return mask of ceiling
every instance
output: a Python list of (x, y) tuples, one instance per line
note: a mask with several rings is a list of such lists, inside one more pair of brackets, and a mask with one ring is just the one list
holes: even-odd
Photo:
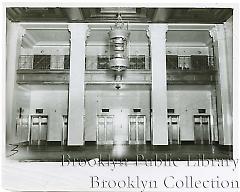
[[(66, 29), (46, 29), (48, 30), (40, 29), (26, 29), (26, 33), (23, 37), (23, 42), (22, 47), (43, 46), (49, 46), (53, 45), (58, 46), (64, 46), (62, 45), (68, 46), (70, 42), (70, 32)], [(192, 30), (168, 30), (167, 35), (167, 46), (182, 45), (191, 45), (206, 46), (211, 38), (209, 34), (209, 31), (205, 30), (198, 30), (200, 31), (195, 30), (191, 31)], [(87, 41), (88, 45), (99, 45), (108, 44), (109, 40), (108, 30), (96, 30), (91, 31), (90, 35)], [(148, 45), (148, 39), (147, 35), (146, 30), (133, 30), (130, 34), (130, 40), (129, 38), (131, 44), (136, 44)]]
[(124, 22), (141, 23), (200, 23), (213, 24), (222, 23), (232, 16), (233, 10), (229, 8), (154, 8), (136, 7), (138, 8), (131, 7), (119, 8), (119, 7), (87, 8), (81, 8), (73, 7), (75, 8), (61, 7), (50, 8), (44, 7), (45, 8), (37, 7), (8, 7), (7, 10), (7, 18), (15, 22), (73, 22), (96, 23), (106, 23), (115, 22), (117, 19), (117, 14), (120, 13), (122, 18)]
[(22, 39), (22, 47), (26, 48), (34, 46), (67, 46), (69, 45), (70, 35), (69, 31), (66, 29), (27, 29)]
[(182, 43), (189, 44), (193, 44), (205, 46), (207, 45), (211, 37), (210, 36), (209, 31), (203, 31), (205, 30), (197, 31), (196, 30), (194, 31), (189, 30), (179, 31), (169, 30), (167, 33), (167, 43), (168, 45), (175, 44), (179, 45)]
[(57, 41), (59, 42), (64, 41), (69, 41), (70, 37), (70, 34), (68, 30), (62, 30), (56, 29), (58, 30), (52, 29), (45, 30), (43, 29), (39, 29), (33, 30), (33, 29), (31, 30), (27, 30), (27, 33), (33, 37), (36, 42), (45, 41)]

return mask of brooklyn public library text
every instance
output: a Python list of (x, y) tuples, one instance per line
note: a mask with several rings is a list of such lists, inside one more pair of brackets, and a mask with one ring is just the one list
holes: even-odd
[(200, 179), (193, 176), (184, 176), (180, 177), (172, 176), (167, 176), (163, 178), (158, 178), (150, 180), (139, 176), (127, 176), (122, 178), (110, 179), (102, 178), (99, 176), (90, 176), (90, 188), (95, 189), (142, 189), (140, 190), (147, 189), (152, 189), (157, 188), (162, 189), (166, 188), (171, 189), (207, 189), (239, 189), (240, 181), (238, 180), (231, 180), (221, 179), (221, 177), (217, 176), (213, 178)]
[[(109, 154), (108, 155), (103, 157), (100, 153), (99, 156), (94, 159), (80, 158), (73, 157), (68, 154), (64, 155), (62, 155), (62, 163), (61, 161), (62, 166), (72, 166), (87, 167), (85, 166), (94, 167), (110, 167), (114, 169), (118, 166), (125, 166), (125, 167), (129, 165), (153, 167), (178, 167), (182, 165), (177, 163), (182, 159), (173, 160), (175, 159), (173, 159), (171, 154), (167, 154), (163, 155), (166, 157), (162, 158), (160, 158), (157, 153), (151, 158), (147, 158), (142, 154), (138, 154), (136, 155), (136, 159), (132, 161), (128, 161), (128, 159), (127, 158), (115, 159)], [(238, 168), (240, 164), (240, 160), (238, 159), (206, 159), (204, 155), (204, 154), (200, 155), (197, 155), (199, 156), (192, 159), (191, 155), (186, 156), (187, 160), (185, 165), (187, 167), (228, 167), (232, 169), (234, 171)]]

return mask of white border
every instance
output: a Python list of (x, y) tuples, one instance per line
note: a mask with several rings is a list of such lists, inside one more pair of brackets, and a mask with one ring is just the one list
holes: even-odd
[[(93, 174), (97, 171), (101, 175), (108, 175), (109, 178), (123, 175), (127, 173), (130, 175), (135, 174), (144, 175), (148, 177), (160, 177), (166, 174), (184, 175), (184, 173), (193, 174), (197, 171), (199, 176), (208, 176), (218, 174), (226, 178), (236, 177), (240, 178), (240, 174), (223, 168), (221, 169), (215, 169), (209, 168), (199, 169), (193, 168), (188, 170), (184, 169), (177, 169), (167, 168), (159, 170), (160, 169), (142, 168), (137, 170), (132, 168), (124, 169), (119, 169), (114, 171), (99, 169), (91, 169), (69, 168), (71, 167), (63, 168), (55, 163), (32, 163), (26, 164), (10, 162), (5, 162), (4, 151), (4, 144), (1, 147), (2, 152), (1, 160), (3, 160), (4, 166), (0, 168), (9, 170), (12, 174), (7, 176), (10, 182), (14, 182), (15, 188), (13, 185), (11, 188), (20, 190), (29, 189), (35, 186), (35, 190), (70, 190), (70, 189), (79, 191), (79, 186), (82, 186), (80, 190), (88, 190), (84, 183), (88, 181), (85, 175)], [(56, 1), (43, 0), (40, 2), (31, 2), (24, 0), (17, 2), (10, 0), (8, 2), (4, 1), (1, 8), (0, 23), (1, 28), (0, 33), (2, 49), (0, 52), (1, 56), (1, 81), (0, 85), (1, 91), (1, 107), (0, 115), (2, 132), (1, 130), (2, 144), (5, 143), (5, 119), (6, 115), (5, 113), (6, 105), (5, 101), (6, 75), (6, 68), (5, 64), (6, 52), (6, 36), (5, 7), (17, 6), (22, 7), (28, 6), (29, 7), (57, 7), (79, 7), (77, 6), (86, 7), (104, 7), (118, 6), (125, 7), (200, 7), (204, 8), (211, 7), (234, 8), (233, 21), (234, 25), (233, 29), (234, 33), (233, 50), (234, 57), (233, 58), (233, 70), (234, 74), (233, 78), (234, 102), (234, 107), (233, 120), (234, 124), (233, 153), (235, 159), (240, 157), (240, 139), (239, 122), (238, 118), (239, 114), (239, 106), (240, 102), (238, 100), (240, 95), (239, 90), (239, 73), (240, 75), (239, 59), (239, 5), (238, 1), (216, 1), (202, 0), (201, 3), (184, 2), (180, 2), (171, 0), (165, 0), (160, 3), (156, 1), (136, 0), (129, 2), (128, 0), (114, 3), (110, 0), (95, 1), (89, 0), (87, 2), (83, 0), (67, 2), (69, 1)], [(174, 172), (178, 170), (178, 174)]]

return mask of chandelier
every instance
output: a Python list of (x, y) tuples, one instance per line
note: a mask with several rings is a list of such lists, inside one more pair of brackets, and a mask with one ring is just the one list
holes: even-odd
[(110, 32), (109, 30), (110, 46), (110, 60), (109, 65), (110, 69), (111, 69), (116, 72), (119, 73), (126, 70), (128, 67), (128, 39), (130, 34), (127, 28), (125, 27), (120, 14), (118, 14), (118, 19), (113, 28), (112, 26)]

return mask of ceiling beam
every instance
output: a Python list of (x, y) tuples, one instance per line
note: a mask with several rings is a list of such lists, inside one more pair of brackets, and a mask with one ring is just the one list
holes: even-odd
[(84, 18), (81, 8), (66, 8), (64, 9), (67, 16), (70, 21), (80, 21), (84, 20)]
[(168, 16), (169, 18), (170, 9), (162, 8), (157, 8), (154, 14), (152, 22), (153, 21), (154, 23), (159, 22), (167, 22)]

